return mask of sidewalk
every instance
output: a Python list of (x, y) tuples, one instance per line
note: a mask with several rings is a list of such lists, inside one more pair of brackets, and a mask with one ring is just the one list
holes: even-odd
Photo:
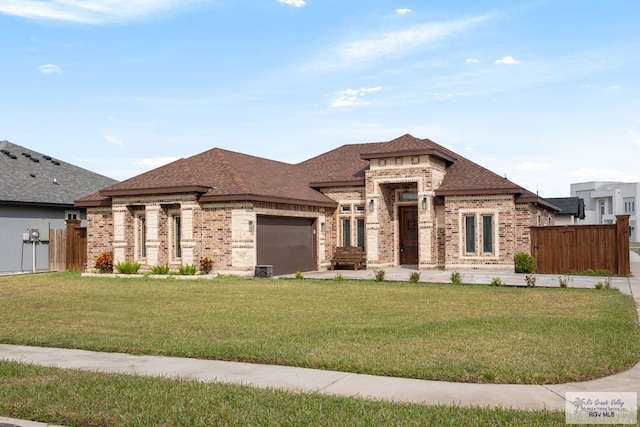
[[(96, 352), (81, 350), (19, 346), (0, 344), (0, 359), (25, 363), (98, 372), (186, 378), (198, 381), (247, 385), (260, 388), (276, 388), (294, 392), (317, 392), (327, 394), (433, 405), (439, 404), (464, 406), (501, 407), (528, 410), (548, 409), (565, 411), (565, 392), (594, 391), (637, 392), (640, 397), (640, 362), (626, 372), (591, 381), (552, 385), (518, 385), (457, 383), (386, 377), (294, 367), (157, 356), (137, 356), (126, 354)], [(612, 284), (623, 293), (635, 297), (640, 315), (640, 256), (634, 253), (631, 258), (633, 276), (629, 278), (612, 278)], [(500, 277), (507, 285), (524, 286), (524, 275), (507, 272), (461, 271), (464, 283), (489, 283), (493, 277)], [(450, 272), (421, 271), (421, 281), (450, 283)], [(410, 274), (415, 270), (403, 268), (386, 269), (386, 280), (408, 281)], [(573, 276), (569, 287), (593, 288), (595, 283), (605, 278)], [(558, 275), (536, 275), (536, 286), (559, 286)], [(341, 271), (344, 278), (372, 278), (373, 271)], [(305, 273), (306, 278), (334, 279), (336, 271)], [(43, 424), (0, 418), (0, 423), (10, 423), (20, 426), (43, 426)]]
[(0, 344), (0, 359), (18, 361), (23, 363), (107, 373), (119, 373), (173, 378), (178, 377), (205, 382), (216, 382), (245, 385), (261, 388), (275, 388), (295, 392), (318, 392), (327, 394), (433, 405), (442, 404), (446, 405), (503, 407), (527, 410), (565, 410), (564, 394), (568, 391), (597, 391), (640, 392), (640, 362), (628, 371), (608, 377), (592, 381), (554, 385), (520, 385), (457, 383), (377, 376), (294, 367), (159, 356), (138, 356), (126, 354), (96, 352), (81, 350), (19, 346)]

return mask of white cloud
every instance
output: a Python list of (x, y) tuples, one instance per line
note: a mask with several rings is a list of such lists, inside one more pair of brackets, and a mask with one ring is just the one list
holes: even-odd
[(278, 3), (284, 4), (296, 7), (301, 7), (305, 5), (307, 3), (303, 0), (278, 0)]
[(435, 23), (427, 23), (420, 25), (412, 26), (407, 29), (374, 34), (361, 39), (343, 42), (333, 49), (326, 57), (321, 59), (310, 67), (318, 71), (330, 71), (344, 68), (391, 56), (400, 56), (441, 39), (455, 35), (487, 20), (488, 16), (478, 16), (460, 20)]
[(198, 2), (198, 0), (52, 0), (48, 1), (34, 0), (1, 0), (0, 5), (0, 13), (31, 19), (42, 20), (54, 20), (88, 24), (100, 24), (126, 22), (142, 18), (152, 14)]
[(401, 15), (410, 13), (412, 10), (408, 8), (400, 8), (395, 10), (396, 13)]
[(539, 171), (541, 171), (546, 170), (550, 168), (551, 164), (540, 162), (524, 162), (515, 165), (511, 168), (518, 170)]
[(61, 68), (57, 65), (53, 64), (46, 64), (38, 67), (38, 70), (43, 74), (61, 74), (62, 72)]
[(356, 89), (349, 89), (338, 91), (334, 93), (335, 99), (329, 104), (333, 107), (339, 108), (342, 107), (358, 105), (364, 105), (368, 103), (361, 100), (366, 94), (380, 91), (383, 88), (379, 86), (377, 87), (366, 88)]
[(110, 143), (115, 145), (119, 145), (121, 146), (125, 144), (120, 140), (116, 138), (111, 135), (104, 135), (104, 138)]
[(515, 59), (511, 56), (505, 56), (504, 58), (496, 60), (495, 63), (498, 64), (504, 64), (511, 65), (520, 63), (521, 61)]
[(474, 58), (467, 58), (465, 62), (468, 63), (479, 63), (480, 61), (478, 59)]
[(640, 138), (634, 138), (633, 140), (636, 145), (640, 146)]
[(135, 163), (133, 164), (153, 167), (157, 167), (165, 165), (179, 159), (176, 157), (158, 157), (156, 158), (151, 158), (141, 159), (132, 163)]

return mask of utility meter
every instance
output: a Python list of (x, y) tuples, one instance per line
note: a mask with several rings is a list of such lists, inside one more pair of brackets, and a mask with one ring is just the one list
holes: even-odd
[(29, 229), (29, 241), (31, 242), (35, 242), (39, 241), (40, 234), (38, 229)]

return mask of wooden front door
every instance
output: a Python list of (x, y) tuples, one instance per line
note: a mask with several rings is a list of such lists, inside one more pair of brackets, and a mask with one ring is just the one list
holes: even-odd
[(399, 208), (400, 248), (400, 264), (418, 264), (418, 210), (417, 206), (405, 206)]

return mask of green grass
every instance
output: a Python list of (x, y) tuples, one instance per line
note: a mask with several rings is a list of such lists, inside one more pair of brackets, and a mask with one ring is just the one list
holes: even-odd
[(230, 278), (202, 281), (106, 278), (83, 278), (77, 273), (0, 277), (0, 302), (4, 310), (0, 320), (0, 342), (7, 343), (133, 353), (168, 355), (288, 365), (383, 375), (466, 382), (523, 383), (556, 383), (585, 380), (605, 376), (633, 366), (640, 353), (640, 335), (633, 300), (615, 290), (520, 288), (507, 287), (432, 285), (367, 281), (253, 280)]
[(0, 415), (70, 426), (229, 426), (237, 425), (288, 426), (310, 425), (319, 426), (392, 426), (462, 426), (564, 426), (565, 414), (558, 411), (525, 411), (403, 404), (312, 394), (297, 394), (274, 390), (262, 390), (240, 386), (122, 375), (98, 374), (78, 371), (39, 367), (10, 362), (0, 362)]

